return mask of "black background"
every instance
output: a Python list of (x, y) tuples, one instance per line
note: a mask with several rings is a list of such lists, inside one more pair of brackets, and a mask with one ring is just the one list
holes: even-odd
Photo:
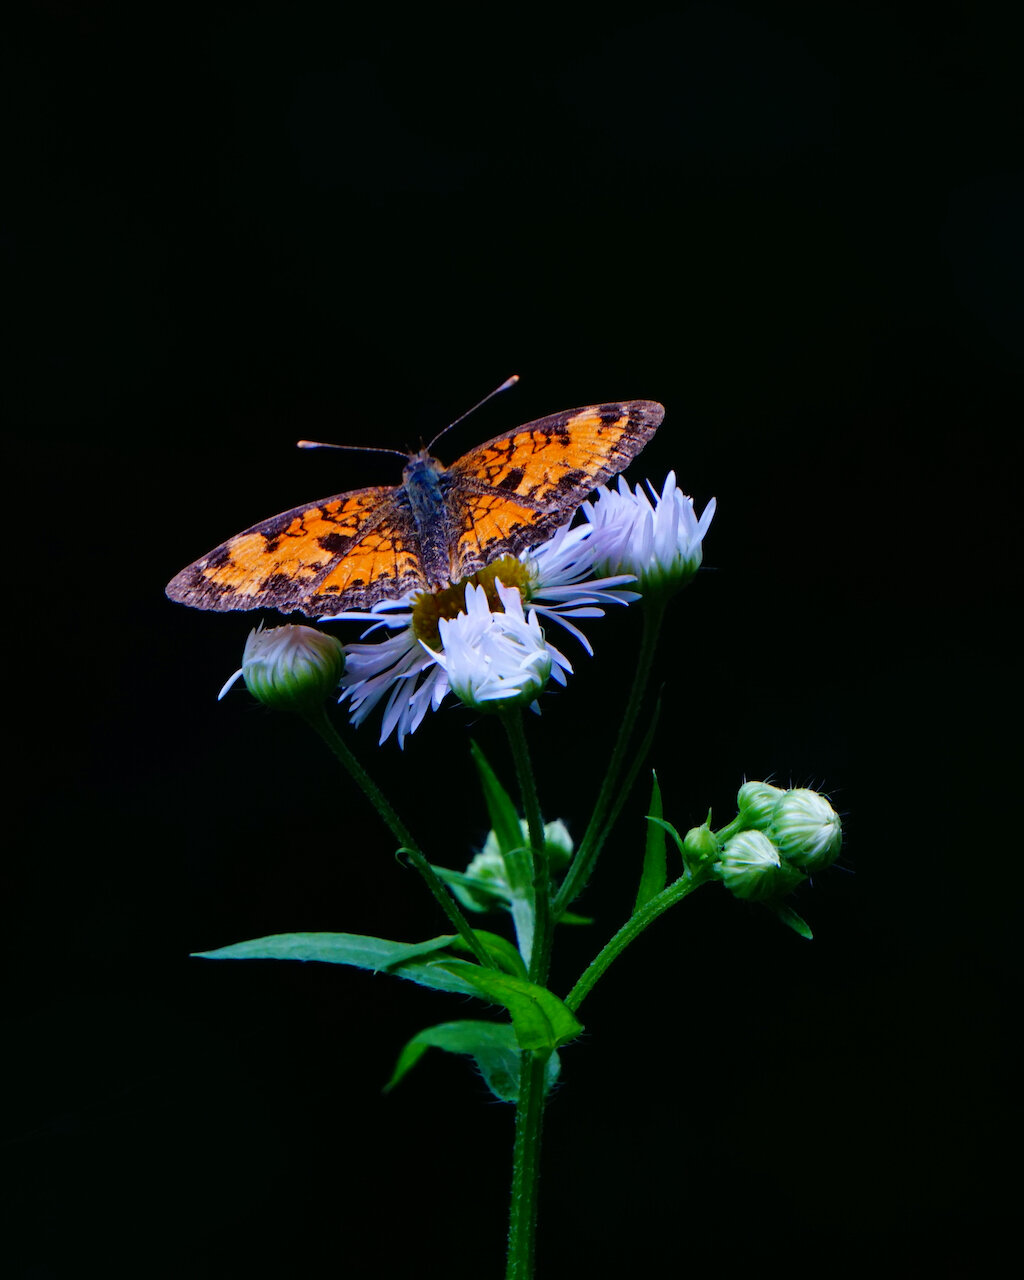
[[(796, 902), (817, 932), (812, 944), (713, 889), (663, 919), (594, 993), (549, 1114), (542, 1189), (541, 1274), (629, 1267), (633, 1275), (698, 1274), (780, 1261), (806, 1272), (869, 1265), (955, 1276), (983, 1267), (1009, 1221), (1006, 1157), (1016, 1158), (1009, 1040), (1019, 846), (1010, 750), (1018, 672), (1009, 581), (1019, 434), (1021, 192), (1011, 36), (995, 9), (746, 3), (596, 11), (354, 16), (339, 6), (27, 6), (6, 51), (9, 198), (3, 240), (10, 319), (3, 386), (14, 526), (8, 533), (8, 721), (16, 755), (5, 932), (11, 944), (8, 1241), (15, 1277), (142, 1276), (501, 1274), (511, 1120), (461, 1060), (431, 1054), (395, 1095), (380, 1096), (400, 1045), (420, 1027), (473, 1012), (441, 994), (328, 966), (212, 965), (187, 953), (277, 931), (331, 929), (418, 940), (445, 927), (426, 891), (391, 857), (391, 841), (309, 732), (236, 694), (215, 703), (254, 618), (194, 613), (165, 601), (162, 586), (185, 563), (258, 518), (327, 493), (397, 479), (397, 459), (295, 451), (296, 437), (413, 449), (514, 370), (523, 381), (443, 441), (444, 460), (521, 421), (579, 404), (631, 397), (663, 400), (667, 420), (630, 475), (660, 480), (671, 467), (700, 508), (718, 496), (702, 577), (676, 605), (663, 640), (664, 712), (654, 754), (675, 824), (726, 817), (743, 776), (822, 786), (847, 819), (844, 858)], [(509, 777), (498, 728), (446, 705), (400, 751), (367, 727), (351, 739), (439, 861), (459, 866), (487, 829), (466, 753), (470, 729)], [(590, 624), (595, 660), (565, 643), (578, 672), (533, 728), (543, 802), (580, 834), (613, 735), (638, 634), (633, 614)], [(561, 992), (623, 917), (638, 871), (643, 808), (635, 798), (584, 902), (598, 922), (563, 939), (552, 984)]]

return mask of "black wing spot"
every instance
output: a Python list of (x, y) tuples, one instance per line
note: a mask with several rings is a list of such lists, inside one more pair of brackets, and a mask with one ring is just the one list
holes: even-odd
[(351, 538), (341, 534), (332, 532), (328, 534), (323, 535), (317, 539), (317, 543), (320, 548), (330, 553), (339, 553), (345, 550), (346, 546), (351, 542)]

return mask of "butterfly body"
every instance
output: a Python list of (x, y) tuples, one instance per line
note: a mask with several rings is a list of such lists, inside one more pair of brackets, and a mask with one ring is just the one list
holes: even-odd
[(437, 591), (470, 575), (504, 554), (516, 555), (550, 536), (595, 488), (622, 470), (654, 434), (665, 413), (661, 405), (650, 401), (629, 401), (570, 410), (524, 425), (475, 448), (446, 468), (425, 449), (408, 457), (401, 485), (358, 489), (287, 511), (238, 534), (176, 575), (166, 589), (171, 600), (216, 611), (268, 608), (322, 617), (422, 590)]
[(449, 486), (446, 482), (447, 469), (425, 450), (411, 457), (403, 472), (403, 484), (396, 493), (396, 503), (401, 503), (403, 490), (417, 534), (420, 560), (427, 588), (432, 591), (443, 589), (457, 567), (452, 563), (451, 548), (456, 541), (445, 493)]

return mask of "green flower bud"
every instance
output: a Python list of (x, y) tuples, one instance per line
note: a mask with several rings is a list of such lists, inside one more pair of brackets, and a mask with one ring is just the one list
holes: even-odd
[(729, 890), (738, 898), (761, 901), (777, 898), (794, 887), (803, 877), (798, 871), (783, 865), (778, 850), (762, 831), (748, 830), (734, 835), (726, 841), (715, 869)]
[[(451, 887), (462, 904), (471, 910), (482, 912), (509, 905), (511, 898), (510, 882), (496, 832), (492, 829), (488, 834), (483, 847), (475, 856), (467, 867), (465, 875), (475, 881), (473, 885), (451, 881)], [(551, 871), (556, 872), (568, 866), (574, 851), (572, 839), (564, 822), (560, 819), (544, 824), (545, 847)], [(524, 846), (529, 846), (529, 831), (526, 819), (519, 819)]]
[(782, 857), (786, 862), (806, 872), (822, 870), (834, 862), (840, 851), (842, 840), (841, 819), (825, 798), (813, 790), (798, 788), (785, 792), (776, 803), (772, 816), (770, 834)]
[(466, 870), (466, 877), (475, 882), (471, 885), (452, 881), (451, 888), (463, 906), (473, 911), (483, 912), (509, 906), (511, 892), (504, 860), (492, 831), (489, 835), (484, 847), (471, 861)]
[(244, 647), (242, 666), (222, 688), (219, 697), (223, 697), (241, 675), (251, 695), (271, 708), (300, 712), (318, 709), (335, 690), (344, 669), (345, 657), (342, 644), (334, 637), (310, 627), (290, 624), (277, 628), (263, 629), (262, 625), (250, 632)]
[(739, 790), (737, 797), (739, 813), (745, 827), (764, 831), (768, 829), (776, 803), (785, 794), (783, 790), (761, 781), (751, 781), (743, 784)]
[[(545, 848), (551, 870), (557, 871), (567, 867), (573, 857), (574, 845), (567, 827), (563, 820), (559, 819), (544, 824), (544, 836)], [(525, 836), (528, 840), (528, 826), (525, 820), (520, 820)]]
[(697, 827), (691, 828), (685, 835), (683, 839), (683, 857), (688, 865), (695, 865), (707, 862), (718, 858), (720, 854), (720, 844), (707, 823)]

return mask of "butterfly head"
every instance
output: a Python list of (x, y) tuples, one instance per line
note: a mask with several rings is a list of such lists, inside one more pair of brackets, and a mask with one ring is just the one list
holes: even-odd
[(403, 482), (406, 486), (415, 485), (446, 470), (443, 464), (429, 453), (428, 448), (423, 448), (417, 452), (408, 455), (408, 461), (403, 471)]

